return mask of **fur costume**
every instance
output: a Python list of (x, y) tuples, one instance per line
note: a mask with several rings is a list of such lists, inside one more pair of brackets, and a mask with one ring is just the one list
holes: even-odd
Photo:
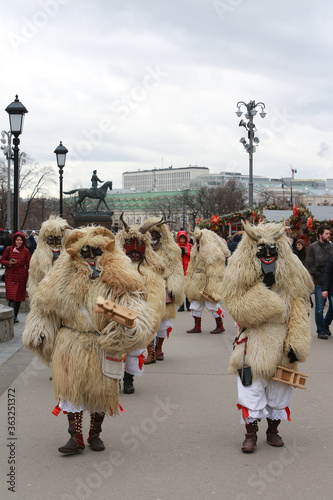
[[(167, 303), (165, 313), (162, 319), (163, 320), (171, 319), (176, 317), (176, 306), (183, 304), (184, 298), (184, 275), (181, 260), (181, 251), (177, 244), (174, 240), (165, 222), (161, 221), (158, 217), (149, 217), (144, 223), (144, 225), (156, 223), (150, 229), (150, 233), (152, 236), (152, 247), (156, 254), (161, 258), (165, 268), (163, 276), (165, 281), (166, 288), (172, 300), (171, 302)], [(158, 237), (156, 240), (156, 232)]]
[[(288, 355), (292, 349), (299, 361), (304, 362), (308, 357), (310, 345), (309, 297), (313, 289), (311, 277), (301, 262), (293, 253), (286, 236), (284, 224), (262, 223), (257, 226), (243, 225), (246, 232), (228, 263), (223, 283), (223, 297), (229, 312), (242, 328), (247, 328), (239, 337), (238, 342), (248, 336), (246, 359), (246, 364), (251, 366), (253, 381), (261, 377), (269, 381), (274, 374), (278, 365), (297, 370), (298, 366), (296, 361), (292, 362)], [(259, 245), (276, 245), (277, 253), (274, 276), (275, 281), (270, 288), (263, 283), (264, 275), (261, 262), (257, 255)], [(230, 359), (229, 369), (232, 374), (237, 374), (237, 370), (241, 368), (244, 349), (244, 343), (237, 343)]]
[(212, 231), (205, 229), (200, 230), (197, 227), (194, 231), (193, 236), (195, 243), (191, 251), (190, 261), (185, 279), (185, 293), (190, 302), (197, 301), (203, 303), (205, 300), (199, 292), (203, 290), (213, 297), (215, 303), (219, 302), (222, 298), (223, 290), (223, 285), (222, 281), (224, 276), (226, 258), (231, 255), (229, 250), (225, 241)]
[[(23, 337), (24, 345), (34, 352), (46, 363), (52, 362), (52, 375), (56, 399), (68, 401), (77, 407), (81, 407), (93, 412), (118, 413), (119, 379), (106, 377), (102, 371), (102, 361), (103, 349), (110, 357), (121, 358), (124, 353), (146, 347), (154, 336), (157, 322), (156, 314), (146, 302), (146, 294), (139, 273), (132, 267), (128, 258), (115, 242), (114, 236), (107, 228), (97, 227), (89, 227), (73, 230), (65, 242), (66, 252), (62, 253), (57, 264), (47, 275), (40, 284), (32, 302)], [(133, 310), (137, 314), (136, 325), (130, 331), (120, 324), (95, 311), (95, 302), (98, 295)], [(94, 270), (85, 255), (88, 249), (93, 249), (96, 254)]]
[(147, 290), (148, 293), (147, 300), (149, 304), (156, 313), (157, 321), (158, 324), (154, 325), (155, 332), (156, 332), (165, 313), (165, 287), (163, 277), (165, 274), (165, 266), (162, 260), (153, 250), (151, 246), (151, 237), (149, 231), (146, 231), (145, 226), (148, 227), (148, 224), (141, 227), (137, 226), (129, 226), (128, 224), (124, 224), (124, 228), (116, 234), (116, 241), (123, 251), (126, 241), (135, 239), (145, 244), (144, 257), (141, 262), (131, 261), (132, 266), (137, 270), (142, 278), (143, 284)]
[[(37, 247), (31, 258), (28, 288), (29, 298), (32, 299), (33, 295), (36, 293), (38, 285), (52, 267), (56, 261), (60, 251), (63, 249), (66, 237), (69, 235), (72, 228), (68, 225), (67, 221), (58, 216), (50, 216), (50, 218), (42, 224), (38, 240)], [(54, 238), (60, 238), (55, 248), (54, 244)]]

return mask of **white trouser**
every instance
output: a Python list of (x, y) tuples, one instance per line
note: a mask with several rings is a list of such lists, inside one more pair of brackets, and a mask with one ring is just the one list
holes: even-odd
[(271, 380), (268, 382), (262, 377), (253, 381), (250, 386), (243, 386), (240, 377), (237, 377), (238, 399), (238, 405), (247, 409), (249, 416), (245, 419), (242, 411), (241, 423), (249, 423), (259, 419), (268, 417), (273, 420), (285, 420), (289, 417), (287, 409), (290, 405), (293, 393), (293, 387), (281, 382)]
[(202, 311), (204, 310), (205, 306), (209, 312), (211, 312), (214, 318), (221, 317), (223, 316), (222, 311), (222, 309), (219, 303), (220, 302), (214, 303), (210, 301), (206, 300), (202, 302), (195, 300), (191, 302), (190, 307), (192, 317), (201, 317), (202, 315)]
[(132, 351), (128, 353), (126, 353), (126, 359), (124, 365), (124, 371), (125, 371), (130, 374), (135, 376), (139, 376), (139, 377), (143, 375), (143, 372), (144, 364), (139, 362), (140, 358), (138, 357), (145, 352), (145, 349), (137, 349), (139, 350)]
[(162, 320), (160, 324), (159, 328), (156, 334), (156, 337), (159, 338), (166, 338), (168, 335), (168, 329), (170, 334), (171, 330), (172, 330), (172, 322), (171, 318), (167, 318), (169, 319)]

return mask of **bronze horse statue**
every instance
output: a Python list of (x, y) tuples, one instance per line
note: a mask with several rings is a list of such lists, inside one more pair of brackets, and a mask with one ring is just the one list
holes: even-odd
[(107, 181), (100, 187), (95, 189), (93, 188), (89, 188), (75, 189), (68, 192), (64, 192), (64, 194), (73, 194), (78, 192), (78, 199), (75, 206), (75, 211), (79, 205), (81, 211), (85, 211), (85, 210), (81, 203), (87, 198), (96, 199), (100, 200), (97, 206), (96, 211), (98, 211), (100, 204), (103, 202), (107, 209), (110, 210), (105, 200), (106, 195), (108, 189), (112, 190), (112, 181)]

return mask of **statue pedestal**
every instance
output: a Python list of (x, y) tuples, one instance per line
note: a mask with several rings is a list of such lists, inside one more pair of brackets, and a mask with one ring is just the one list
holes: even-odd
[(74, 228), (78, 228), (84, 226), (92, 225), (101, 226), (105, 227), (110, 230), (112, 229), (112, 215), (115, 213), (111, 211), (107, 212), (88, 211), (84, 212), (82, 211), (74, 212)]

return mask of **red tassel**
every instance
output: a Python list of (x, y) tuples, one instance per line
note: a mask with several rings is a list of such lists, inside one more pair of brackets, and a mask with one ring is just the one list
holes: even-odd
[(56, 407), (53, 409), (52, 414), (55, 414), (53, 415), (58, 416), (61, 411), (61, 408), (59, 406), (59, 402)]
[(287, 414), (287, 420), (290, 421), (291, 421), (290, 414), (291, 414), (290, 409), (288, 406), (285, 408), (285, 410)]
[(145, 358), (143, 352), (142, 354), (138, 356), (139, 369), (142, 370), (142, 369), (144, 365)]
[(249, 413), (247, 408), (242, 406), (243, 405), (237, 404), (237, 408), (242, 411), (242, 415), (244, 422), (249, 417)]
[(118, 405), (122, 413), (123, 412), (124, 414), (125, 411), (120, 404), (119, 402)]
[(172, 327), (168, 327), (170, 328), (167, 328), (167, 337), (169, 340), (169, 336), (172, 330)]

